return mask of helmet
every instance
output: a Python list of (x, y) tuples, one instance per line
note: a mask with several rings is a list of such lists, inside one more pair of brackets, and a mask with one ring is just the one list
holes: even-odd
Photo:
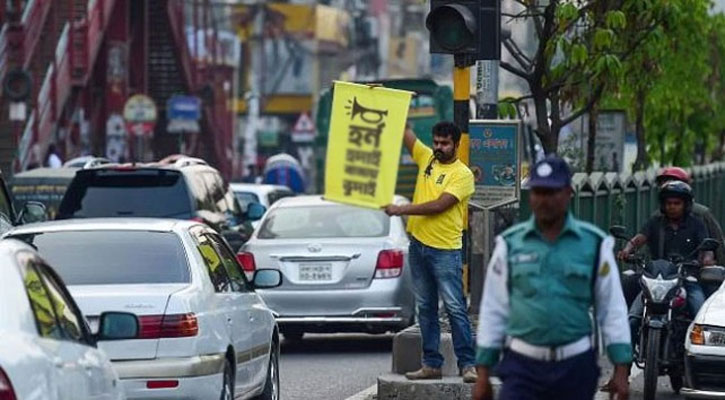
[(666, 180), (672, 180), (681, 181), (686, 183), (690, 183), (691, 181), (690, 175), (682, 168), (678, 167), (666, 167), (661, 169), (656, 177), (656, 181), (658, 185), (662, 185)]
[(659, 194), (659, 198), (661, 205), (665, 199), (675, 197), (683, 199), (685, 201), (687, 209), (689, 209), (693, 201), (693, 195), (691, 187), (687, 183), (680, 181), (668, 181), (661, 186)]

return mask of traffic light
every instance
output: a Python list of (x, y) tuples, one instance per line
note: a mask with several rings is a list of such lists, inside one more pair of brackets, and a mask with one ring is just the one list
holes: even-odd
[(430, 32), (430, 53), (437, 53), (461, 55), (469, 55), (476, 60), (500, 60), (500, 0), (463, 0), (431, 0), (431, 8), (426, 20), (426, 26)]

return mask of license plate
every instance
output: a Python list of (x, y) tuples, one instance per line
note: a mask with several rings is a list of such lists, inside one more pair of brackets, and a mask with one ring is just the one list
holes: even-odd
[(721, 346), (725, 345), (725, 333), (719, 332), (710, 332), (710, 336), (708, 342), (712, 345), (717, 345)]
[(298, 276), (300, 281), (327, 281), (332, 280), (332, 265), (328, 263), (326, 264), (308, 264), (300, 265), (299, 270), (299, 274)]

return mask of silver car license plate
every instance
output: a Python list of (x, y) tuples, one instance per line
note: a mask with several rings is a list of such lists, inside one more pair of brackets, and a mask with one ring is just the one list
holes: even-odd
[(298, 276), (300, 281), (327, 281), (332, 280), (332, 264), (328, 263), (310, 263), (306, 264), (299, 265), (299, 274)]

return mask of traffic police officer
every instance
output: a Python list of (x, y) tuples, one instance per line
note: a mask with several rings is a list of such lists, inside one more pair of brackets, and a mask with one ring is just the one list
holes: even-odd
[[(489, 379), (491, 369), (498, 364), (498, 375), (503, 383), (499, 400), (536, 400), (540, 399), (575, 400), (592, 399), (596, 390), (599, 373), (596, 350), (593, 345), (590, 309), (594, 307), (597, 322), (601, 328), (607, 353), (615, 368), (610, 390), (618, 400), (628, 399), (628, 379), (627, 366), (633, 358), (627, 312), (613, 250), (614, 240), (592, 225), (578, 220), (567, 211), (572, 192), (570, 172), (565, 160), (550, 155), (539, 162), (532, 169), (529, 183), (532, 218), (509, 229), (496, 239), (496, 246), (486, 274), (477, 339), (478, 348), (476, 360), (478, 379), (474, 392), (474, 400), (494, 399)], [(503, 360), (498, 361), (503, 349)]]

